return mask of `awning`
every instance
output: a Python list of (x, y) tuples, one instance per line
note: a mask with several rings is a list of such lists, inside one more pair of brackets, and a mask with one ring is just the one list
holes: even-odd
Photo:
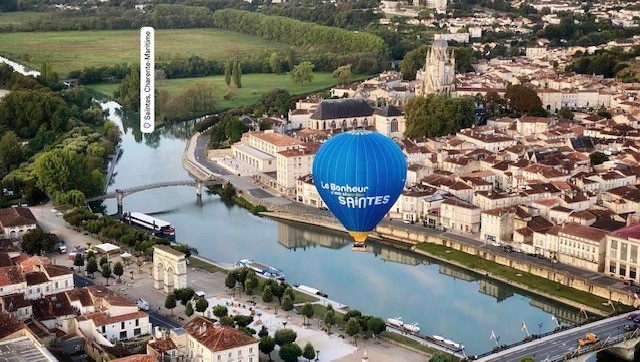
[(128, 253), (129, 252), (125, 252), (121, 254), (120, 257), (123, 258), (128, 258), (132, 257), (132, 254)]
[(114, 251), (120, 250), (120, 247), (110, 243), (104, 243), (102, 244), (96, 245), (94, 248), (103, 253), (110, 253)]

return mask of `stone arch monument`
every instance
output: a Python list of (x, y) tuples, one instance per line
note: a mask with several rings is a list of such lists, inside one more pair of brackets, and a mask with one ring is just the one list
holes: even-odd
[(165, 245), (154, 245), (153, 262), (154, 289), (163, 289), (165, 293), (169, 293), (176, 289), (187, 288), (187, 278), (186, 274), (187, 270), (185, 256), (185, 254)]

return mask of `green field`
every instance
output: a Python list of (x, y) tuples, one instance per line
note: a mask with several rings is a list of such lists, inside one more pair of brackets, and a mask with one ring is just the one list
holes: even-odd
[[(224, 81), (224, 76), (216, 76), (192, 78), (169, 79), (156, 84), (157, 89), (164, 89), (173, 94), (179, 93), (188, 86), (200, 82), (211, 83), (215, 85), (219, 91), (220, 97), (220, 109), (232, 108), (256, 102), (262, 94), (272, 89), (279, 88), (287, 89), (293, 95), (310, 93), (332, 87), (337, 84), (337, 79), (332, 77), (332, 73), (328, 72), (315, 72), (313, 82), (304, 86), (298, 86), (292, 82), (289, 75), (285, 74), (274, 74), (270, 73), (262, 74), (246, 74), (242, 75), (242, 83), (243, 87), (235, 90), (236, 96), (230, 100), (222, 100), (222, 96), (226, 93), (227, 87)], [(110, 97), (112, 97), (119, 84), (95, 84), (86, 86)], [(353, 78), (364, 79), (365, 76), (357, 76)]]
[[(102, 66), (123, 63), (139, 63), (139, 30), (100, 30), (95, 31), (34, 32), (24, 33), (4, 33), (0, 35), (0, 55), (4, 56), (38, 71), (44, 61), (48, 60), (54, 70), (64, 77), (72, 70), (78, 70), (90, 66)], [(262, 39), (258, 37), (216, 29), (174, 29), (170, 30), (156, 30), (155, 36), (156, 54), (156, 61), (168, 60), (175, 57), (185, 57), (196, 55), (206, 59), (226, 59), (248, 57), (262, 54), (266, 56), (272, 52), (288, 49), (288, 45)]]
[(22, 12), (0, 12), (0, 27), (4, 27), (10, 25), (18, 26), (26, 22), (41, 19), (47, 19), (51, 18), (51, 14), (42, 12), (32, 12), (24, 11)]

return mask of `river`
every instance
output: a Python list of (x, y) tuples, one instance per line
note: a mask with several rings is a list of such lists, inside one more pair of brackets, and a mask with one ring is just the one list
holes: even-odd
[[(565, 324), (580, 320), (577, 309), (559, 304), (478, 275), (391, 247), (371, 243), (367, 253), (352, 252), (351, 240), (344, 234), (306, 225), (279, 222), (253, 215), (211, 193), (204, 193), (199, 203), (192, 187), (173, 187), (136, 193), (124, 199), (124, 210), (149, 213), (172, 222), (176, 229), (177, 240), (197, 248), (202, 256), (225, 262), (234, 262), (242, 258), (251, 258), (282, 269), (290, 282), (309, 285), (328, 293), (330, 297), (361, 311), (386, 318), (401, 316), (406, 323), (418, 322), (422, 333), (440, 335), (465, 345), (467, 354), (477, 354), (490, 350), (496, 343), (489, 338), (493, 330), (503, 344), (516, 343), (526, 335), (521, 328), (523, 320), (531, 334), (553, 330), (556, 325), (552, 315)], [(193, 125), (189, 122), (162, 127), (151, 134), (141, 134), (138, 119), (120, 115), (116, 102), (106, 102), (101, 105), (110, 111), (110, 118), (121, 125), (124, 133), (121, 146), (124, 151), (115, 169), (116, 174), (109, 190), (163, 181), (189, 179), (181, 164), (181, 156)], [(104, 201), (104, 208), (109, 213), (116, 213), (115, 200)]]

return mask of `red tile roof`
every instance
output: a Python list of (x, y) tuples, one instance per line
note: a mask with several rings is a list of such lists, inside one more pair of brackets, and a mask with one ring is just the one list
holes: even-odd
[(53, 277), (73, 274), (69, 267), (64, 266), (60, 265), (45, 265), (44, 268), (46, 273), (49, 277)]
[(77, 319), (82, 320), (93, 320), (96, 327), (113, 324), (120, 323), (120, 322), (148, 317), (147, 313), (140, 311), (131, 313), (114, 316), (109, 316), (103, 312), (95, 312), (82, 315)]
[(135, 354), (137, 355), (133, 355), (125, 357), (112, 360), (112, 362), (157, 362), (157, 358), (150, 355), (142, 354)]
[(186, 332), (204, 346), (214, 352), (235, 348), (256, 343), (258, 343), (257, 339), (250, 337), (243, 333), (233, 328), (224, 326), (216, 327), (213, 322), (201, 316), (199, 316), (183, 326)]
[(5, 267), (0, 268), (0, 286), (7, 286), (11, 285), (18, 284), (25, 281), (25, 278), (19, 266), (11, 266)]
[(568, 223), (559, 231), (559, 235), (562, 234), (581, 238), (589, 240), (598, 242), (603, 239), (608, 233), (602, 230), (574, 223)]
[(9, 227), (13, 227), (25, 225), (31, 225), (37, 223), (36, 219), (32, 213), (28, 208), (18, 207), (10, 208), (0, 209), (0, 223), (4, 228)]
[(11, 314), (4, 311), (0, 311), (0, 326), (3, 326), (0, 329), (0, 340), (1, 340), (23, 329), (27, 329), (26, 325)]

